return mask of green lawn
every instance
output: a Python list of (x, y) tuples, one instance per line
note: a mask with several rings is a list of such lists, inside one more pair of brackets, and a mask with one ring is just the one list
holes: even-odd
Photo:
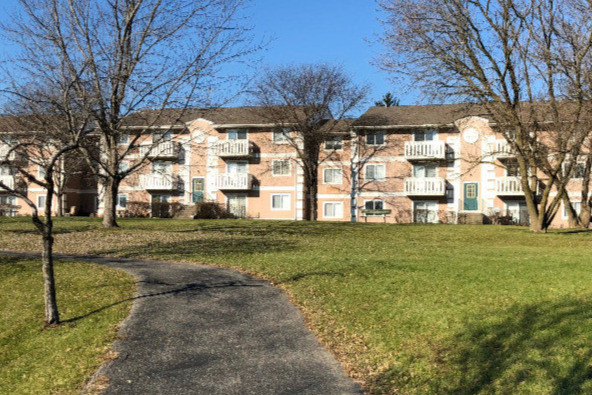
[[(57, 250), (62, 252), (104, 254), (126, 257), (142, 257), (210, 263), (238, 268), (268, 279), (287, 291), (306, 316), (309, 326), (343, 363), (350, 373), (374, 393), (563, 393), (592, 392), (592, 232), (556, 231), (538, 236), (521, 227), (484, 226), (352, 224), (348, 223), (307, 223), (235, 220), (213, 221), (171, 220), (120, 220), (121, 229), (103, 230), (96, 219), (71, 219), (58, 221)], [(25, 251), (36, 238), (25, 219), (6, 219), (0, 222), (0, 244)]]
[[(70, 262), (56, 264), (57, 298), (63, 324), (56, 327), (44, 329), (43, 286), (40, 261), (0, 256), (0, 381), (0, 394), (20, 394), (79, 393), (84, 383), (100, 364), (115, 337), (117, 325), (127, 316), (135, 288), (133, 279), (122, 272), (91, 264)], [(10, 245), (3, 243), (4, 248)]]

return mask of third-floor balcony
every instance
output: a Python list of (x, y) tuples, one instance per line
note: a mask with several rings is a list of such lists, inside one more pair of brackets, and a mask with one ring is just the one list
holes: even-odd
[[(0, 175), (0, 182), (1, 182), (9, 188), (14, 189), (15, 183), (15, 177), (11, 175)], [(4, 190), (4, 189), (0, 187), (0, 191)]]
[(225, 173), (223, 174), (219, 174), (216, 179), (216, 185), (218, 189), (223, 190), (251, 190), (254, 178), (253, 175), (246, 173)]
[(163, 191), (170, 191), (178, 189), (178, 180), (175, 176), (168, 174), (145, 174), (140, 176), (140, 187), (146, 190)]
[(441, 160), (446, 158), (446, 146), (444, 141), (407, 141), (404, 146), (405, 158), (408, 160), (428, 160), (430, 159)]
[(240, 157), (250, 157), (253, 151), (253, 146), (250, 141), (245, 139), (240, 140), (224, 140), (216, 142), (212, 147), (215, 155), (223, 158)]
[(496, 179), (496, 194), (499, 196), (520, 196), (524, 194), (520, 178), (518, 177), (503, 177)]
[(494, 156), (498, 158), (514, 158), (515, 154), (509, 143), (505, 140), (496, 140), (489, 145), (490, 155)]
[(404, 180), (405, 188), (404, 193), (409, 196), (446, 196), (446, 180), (441, 177), (411, 177)]
[(139, 153), (143, 158), (147, 153), (148, 158), (155, 159), (169, 159), (173, 160), (178, 159), (180, 146), (178, 142), (174, 141), (164, 141), (159, 143), (153, 144), (144, 144), (140, 145), (139, 149)]

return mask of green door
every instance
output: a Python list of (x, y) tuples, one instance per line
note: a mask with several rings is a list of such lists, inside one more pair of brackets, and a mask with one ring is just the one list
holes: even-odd
[(204, 198), (204, 184), (205, 186), (204, 178), (200, 177), (201, 178), (193, 178), (192, 183), (192, 202), (194, 203), (203, 202)]
[(478, 210), (478, 183), (465, 183), (464, 186), (463, 210), (470, 211), (474, 211)]

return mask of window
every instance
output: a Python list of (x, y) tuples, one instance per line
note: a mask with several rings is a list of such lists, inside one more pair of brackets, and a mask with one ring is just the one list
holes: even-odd
[(290, 194), (272, 194), (271, 197), (272, 200), (271, 205), (272, 210), (289, 210), (290, 208)]
[(227, 139), (230, 140), (246, 140), (247, 138), (247, 131), (245, 130), (235, 129), (237, 130), (229, 130), (227, 133)]
[(365, 180), (368, 181), (384, 181), (385, 179), (385, 165), (383, 164), (367, 164), (365, 167)]
[(129, 133), (125, 132), (121, 132), (119, 136), (119, 144), (123, 145), (129, 143)]
[(342, 184), (342, 170), (340, 169), (331, 168), (327, 168), (323, 170), (323, 183), (326, 184)]
[(343, 218), (343, 203), (341, 202), (325, 202), (323, 205), (323, 216), (326, 218)]
[[(577, 215), (579, 215), (581, 211), (581, 201), (571, 201), (571, 204), (575, 211)], [(567, 218), (568, 216), (567, 208), (564, 204), (563, 206), (563, 218)]]
[(340, 136), (335, 136), (333, 137), (327, 138), (325, 141), (325, 149), (328, 150), (341, 150), (343, 147), (343, 138)]
[(0, 205), (16, 205), (16, 198), (15, 196), (5, 195), (0, 195)]
[(12, 172), (10, 166), (6, 165), (0, 165), (0, 175), (3, 176), (12, 175)]
[(227, 173), (232, 174), (243, 174), (248, 172), (248, 163), (246, 162), (240, 161), (242, 162), (228, 162), (227, 165)]
[(43, 166), (39, 165), (38, 166), (38, 179), (40, 180), (44, 179), (46, 174), (46, 170)]
[(426, 131), (419, 131), (414, 134), (414, 141), (431, 141), (435, 140), (436, 131), (432, 130), (428, 130)]
[(127, 194), (118, 194), (117, 197), (117, 208), (122, 209), (126, 208), (127, 204), (127, 198), (128, 198)]
[(153, 133), (152, 139), (153, 143), (157, 143), (169, 141), (172, 141), (172, 132), (170, 131), (158, 131)]
[(509, 177), (519, 177), (520, 175), (520, 170), (518, 162), (514, 161), (510, 161), (505, 163), (506, 171), (506, 175)]
[(279, 160), (273, 160), (272, 163), (272, 175), (275, 176), (289, 176), (291, 172), (290, 160), (288, 159), (281, 159)]
[(43, 210), (45, 206), (46, 202), (46, 195), (38, 195), (37, 198), (37, 205), (38, 209)]
[(155, 174), (172, 174), (172, 164), (169, 162), (159, 161), (156, 161), (152, 162), (152, 173)]
[[(585, 162), (576, 162), (573, 167), (572, 170), (572, 178), (583, 178), (585, 173)], [(569, 163), (565, 161), (562, 165), (562, 169), (563, 175), (566, 175), (567, 169), (569, 165)]]
[(119, 166), (118, 166), (120, 174), (122, 172), (123, 172), (127, 171), (129, 168), (129, 162), (127, 161), (122, 161), (120, 163), (119, 161)]
[(289, 143), (290, 139), (290, 130), (288, 129), (281, 129), (277, 130), (273, 130), (273, 141), (274, 143), (283, 144)]
[(438, 217), (438, 206), (437, 202), (429, 201), (417, 201), (413, 203), (413, 219), (415, 223), (435, 223), (439, 222)]
[(368, 132), (366, 135), (366, 144), (369, 145), (384, 145), (385, 143), (385, 132), (383, 131), (377, 131), (375, 132)]
[(437, 172), (437, 168), (436, 165), (415, 165), (413, 168), (413, 177), (417, 178), (436, 177)]
[[(365, 201), (364, 208), (366, 210), (383, 210), (385, 205), (384, 200), (376, 199), (374, 200)], [(366, 216), (380, 216), (383, 214), (366, 214)]]

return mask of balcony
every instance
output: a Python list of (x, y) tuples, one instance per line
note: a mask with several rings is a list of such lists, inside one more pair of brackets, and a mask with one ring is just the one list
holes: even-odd
[(252, 187), (254, 177), (250, 174), (246, 173), (227, 173), (218, 175), (216, 179), (216, 187), (221, 190), (250, 190)]
[(444, 178), (440, 177), (432, 177), (418, 178), (413, 177), (405, 179), (405, 194), (409, 196), (446, 196), (446, 182)]
[(515, 154), (510, 145), (506, 140), (496, 140), (489, 145), (490, 156), (491, 155), (497, 158), (514, 158)]
[(426, 160), (433, 159), (440, 160), (446, 158), (446, 147), (444, 141), (406, 141), (404, 148), (404, 155), (407, 160)]
[(165, 191), (172, 191), (178, 189), (178, 183), (177, 178), (171, 175), (159, 174), (146, 174), (144, 175), (140, 175), (140, 187), (146, 190)]
[(14, 161), (16, 157), (16, 155), (14, 151), (13, 151), (9, 153), (9, 152), (12, 147), (8, 146), (10, 145), (0, 145), (0, 161), (4, 161), (6, 160), (10, 161)]
[(212, 146), (214, 154), (222, 158), (226, 158), (247, 157), (251, 156), (253, 149), (252, 143), (248, 140), (230, 140), (220, 141), (216, 143)]
[(496, 194), (499, 196), (521, 196), (524, 194), (520, 179), (517, 177), (503, 177), (496, 180)]
[(166, 141), (155, 144), (148, 144), (140, 145), (139, 150), (139, 155), (143, 157), (147, 154), (149, 159), (178, 159), (180, 146), (178, 142), (172, 141)]
[[(15, 177), (11, 175), (0, 175), (0, 182), (1, 182), (9, 188), (14, 189), (15, 183)], [(0, 187), (0, 191), (2, 191), (5, 189), (1, 188)]]

